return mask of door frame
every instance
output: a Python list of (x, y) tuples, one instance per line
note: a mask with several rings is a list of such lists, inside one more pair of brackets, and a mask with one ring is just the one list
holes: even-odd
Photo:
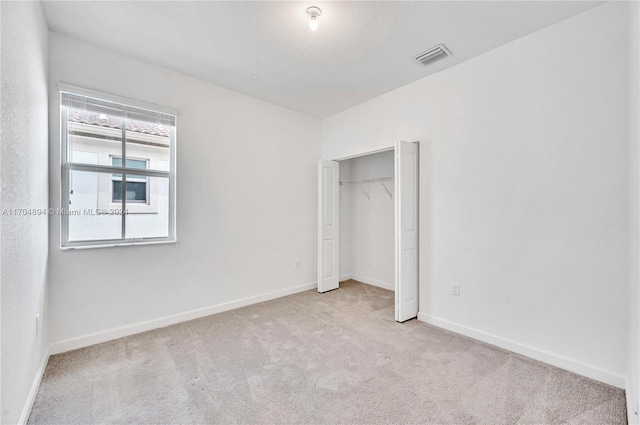
[[(394, 151), (395, 149), (395, 145), (392, 145), (392, 146), (375, 150), (369, 151), (362, 153), (352, 155), (336, 159), (332, 159), (332, 161), (334, 161), (338, 162), (356, 158), (370, 155), (389, 151)], [(395, 156), (394, 154), (394, 158), (395, 160)]]
[[(329, 160), (337, 162), (384, 152), (393, 151), (394, 153), (394, 176), (397, 165), (397, 157), (396, 144), (387, 147), (338, 158)], [(395, 235), (394, 238), (397, 242), (399, 229), (397, 227), (397, 221), (395, 216), (398, 214), (394, 205), (394, 231)], [(394, 270), (394, 285), (396, 300), (398, 293), (398, 270)], [(394, 248), (394, 268), (397, 269), (398, 263), (398, 250)], [(398, 310), (397, 299), (394, 303), (394, 318), (398, 318)], [(418, 177), (420, 173), (420, 167), (419, 154), (418, 159)], [(419, 204), (419, 196), (420, 192), (419, 187), (419, 180), (418, 183), (418, 206)], [(417, 300), (418, 304), (418, 312), (420, 307), (419, 296)], [(339, 257), (337, 260), (337, 266), (339, 269)], [(420, 273), (420, 267), (418, 261), (418, 273)], [(420, 141), (413, 142), (420, 145)], [(338, 203), (338, 217), (340, 207)], [(419, 290), (419, 279), (418, 281), (418, 292)], [(418, 218), (418, 228), (419, 226), (419, 216)], [(320, 254), (318, 254), (318, 259), (320, 259)], [(418, 238), (420, 233), (418, 229)], [(317, 267), (321, 267), (319, 263)], [(317, 219), (320, 220), (320, 215)], [(319, 204), (319, 211), (321, 207)]]

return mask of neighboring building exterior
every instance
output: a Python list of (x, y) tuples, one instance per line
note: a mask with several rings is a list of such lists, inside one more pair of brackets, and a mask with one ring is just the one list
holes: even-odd
[[(69, 241), (121, 239), (122, 219), (118, 212), (122, 207), (122, 175), (118, 173), (104, 173), (71, 171), (70, 192)], [(110, 166), (122, 166), (122, 118), (75, 109), (70, 109), (68, 118), (69, 162)], [(168, 178), (127, 175), (126, 190), (126, 238), (151, 237), (167, 237), (169, 230), (169, 183)], [(170, 170), (170, 141), (168, 129), (161, 125), (126, 119), (126, 154), (128, 167), (158, 170)]]

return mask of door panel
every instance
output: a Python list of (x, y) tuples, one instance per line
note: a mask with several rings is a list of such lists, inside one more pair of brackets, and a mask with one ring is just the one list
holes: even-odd
[(319, 185), (318, 192), (319, 197), (318, 204), (318, 292), (324, 292), (339, 288), (339, 218), (339, 165), (336, 161), (320, 160), (318, 164), (318, 181)]
[(395, 317), (397, 321), (402, 322), (416, 317), (418, 312), (418, 210), (419, 160), (418, 156), (419, 150), (419, 144), (400, 141), (396, 146), (395, 156), (396, 160), (395, 177), (396, 209), (396, 259), (395, 300), (396, 304)]

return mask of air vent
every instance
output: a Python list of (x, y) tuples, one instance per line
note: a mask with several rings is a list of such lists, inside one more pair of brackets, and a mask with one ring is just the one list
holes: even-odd
[(440, 44), (428, 50), (417, 55), (414, 59), (417, 63), (423, 66), (426, 66), (436, 61), (451, 55), (452, 53), (442, 44)]

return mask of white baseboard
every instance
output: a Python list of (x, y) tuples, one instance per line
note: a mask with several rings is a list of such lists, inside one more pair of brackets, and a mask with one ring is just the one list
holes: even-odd
[(374, 286), (389, 290), (391, 291), (395, 291), (395, 287), (394, 283), (390, 283), (381, 281), (374, 279), (358, 275), (351, 275), (350, 278), (357, 281)]
[(38, 391), (50, 356), (50, 351), (51, 350), (47, 349), (44, 354), (37, 371), (35, 376), (26, 401), (17, 425), (23, 425), (27, 423), (29, 417)]
[(626, 378), (621, 374), (579, 361), (557, 354), (543, 350), (479, 330), (444, 319), (439, 318), (419, 312), (418, 319), (419, 320), (444, 329), (450, 331), (496, 346), (569, 371), (613, 386), (619, 388), (624, 389), (626, 385)]
[(347, 275), (343, 275), (339, 277), (339, 282), (343, 282), (352, 279), (352, 276), (348, 274)]
[(317, 282), (313, 282), (305, 284), (224, 303), (150, 320), (90, 334), (60, 341), (50, 344), (50, 351), (52, 355), (61, 353), (116, 339), (151, 330), (227, 311), (254, 304), (279, 298), (308, 290), (317, 288)]

